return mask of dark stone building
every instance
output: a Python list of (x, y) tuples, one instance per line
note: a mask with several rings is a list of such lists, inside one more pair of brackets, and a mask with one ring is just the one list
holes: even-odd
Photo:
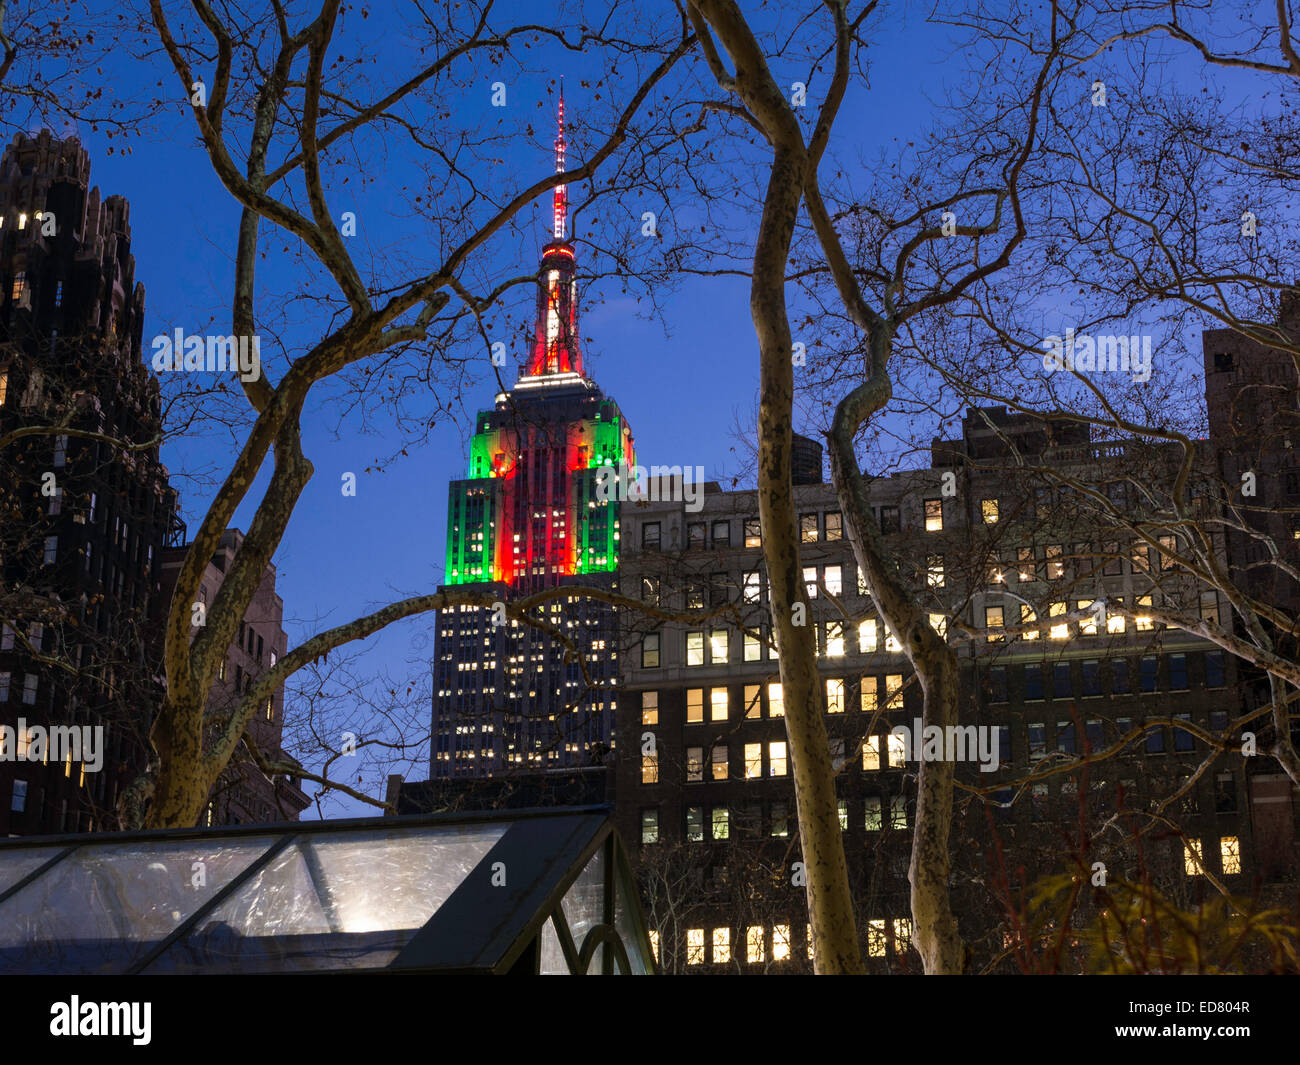
[[(238, 635), (221, 666), (207, 702), (210, 712), (222, 713), (232, 710), (261, 674), (275, 665), (287, 650), (287, 635), (283, 628), (283, 601), (275, 590), (276, 570), (270, 563), (240, 625)], [(267, 776), (245, 746), (241, 746), (214, 788), (202, 824), (211, 825), (296, 820), (309, 801), (293, 772)], [(285, 712), (284, 689), (281, 684), (251, 719), (247, 733), (267, 762), (299, 765), (282, 747)], [(198, 599), (210, 608), (243, 540), (243, 532), (231, 528), (223, 534), (219, 548), (206, 567)], [(164, 589), (169, 600), (188, 550), (188, 546), (165, 549), (162, 559)]]
[(162, 549), (182, 538), (173, 492), (157, 453), (161, 427), (158, 386), (140, 361), (145, 289), (135, 281), (128, 204), (119, 196), (104, 198), (90, 184), (89, 156), (75, 139), (59, 140), (46, 131), (35, 137), (18, 136), (0, 158), (0, 433), (39, 426), (47, 431), (8, 441), (0, 455), (0, 553), (3, 557), (3, 633), (0, 637), (0, 723), (12, 729), (76, 727), (101, 750), (98, 770), (70, 749), (65, 760), (29, 747), (29, 734), (14, 733), (18, 758), (0, 760), (0, 834), (27, 834), (117, 827), (117, 799), (144, 765), (144, 742), (161, 692), (158, 666), (162, 599), (159, 566)]

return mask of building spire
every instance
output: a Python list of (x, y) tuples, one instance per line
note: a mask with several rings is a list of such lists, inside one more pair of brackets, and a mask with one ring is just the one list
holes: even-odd
[[(565, 383), (584, 375), (578, 336), (577, 311), (577, 291), (574, 248), (567, 238), (567, 186), (561, 182), (553, 188), (553, 238), (543, 247), (532, 350), (521, 378), (534, 379), (529, 387), (537, 387), (539, 378), (548, 378), (557, 383)], [(560, 174), (566, 170), (566, 148), (563, 85), (561, 80), (555, 144), (555, 173)]]
[[(554, 216), (553, 229), (553, 238), (557, 241), (564, 241), (566, 232), (567, 212), (567, 185), (559, 184), (554, 188), (553, 195)], [(558, 108), (558, 128), (555, 143), (555, 157), (556, 173), (563, 173), (566, 168), (565, 154), (567, 146), (564, 129), (564, 107), (563, 80), (561, 76), (561, 81)]]

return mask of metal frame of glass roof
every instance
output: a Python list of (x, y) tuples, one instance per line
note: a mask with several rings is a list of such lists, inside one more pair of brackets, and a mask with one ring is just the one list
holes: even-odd
[(0, 972), (90, 973), (367, 971), (482, 974), (637, 974), (654, 972), (653, 956), (628, 861), (608, 806), (585, 806), (48, 837), (23, 837), (0, 841)]

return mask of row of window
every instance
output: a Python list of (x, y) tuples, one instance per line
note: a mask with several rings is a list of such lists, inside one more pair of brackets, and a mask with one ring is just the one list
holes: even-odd
[[(740, 930), (727, 927), (716, 927), (710, 930), (696, 928), (686, 929), (686, 965), (691, 966), (708, 964), (724, 965), (740, 959)], [(762, 925), (749, 925), (744, 928), (743, 955), (745, 963), (753, 965), (791, 960), (791, 925), (777, 922), (768, 928)], [(899, 917), (890, 919), (870, 919), (867, 923), (867, 952), (870, 957), (885, 957), (888, 952), (903, 954), (911, 947), (912, 927), (910, 918)], [(650, 931), (651, 946), (656, 962), (660, 961), (660, 939), (658, 931)], [(805, 941), (808, 960), (814, 957), (812, 929), (809, 922)]]
[[(1057, 662), (1050, 667), (1053, 698), (1099, 697), (1105, 694), (1125, 695), (1134, 692), (1131, 664), (1128, 658), (1116, 658), (1079, 660), (1077, 674), (1072, 661)], [(1145, 655), (1138, 659), (1137, 692), (1154, 693), (1162, 690), (1176, 692), (1189, 690), (1188, 655), (1183, 652), (1165, 655)], [(1008, 671), (1013, 669), (1020, 679), (1020, 689), (1026, 702), (1041, 701), (1048, 697), (1045, 688), (1048, 666), (1042, 663), (1032, 663), (1022, 666), (991, 666), (987, 672), (989, 703), (1009, 702)], [(1223, 651), (1203, 653), (1203, 682), (1206, 689), (1222, 689), (1226, 683)]]
[[(796, 827), (792, 805), (782, 800), (764, 804), (750, 801), (735, 809), (727, 803), (713, 806), (693, 805), (685, 807), (683, 837), (687, 842), (724, 841), (732, 838), (733, 829), (737, 836), (752, 839), (765, 835), (772, 838), (787, 838)], [(866, 831), (880, 831), (887, 826), (892, 829), (910, 828), (908, 799), (904, 794), (864, 797), (861, 824)], [(657, 806), (641, 809), (641, 842), (647, 846), (661, 841), (661, 811)], [(850, 800), (841, 798), (838, 802), (838, 817), (841, 830), (848, 831), (850, 824)], [(765, 806), (767, 814), (765, 823), (763, 815)]]

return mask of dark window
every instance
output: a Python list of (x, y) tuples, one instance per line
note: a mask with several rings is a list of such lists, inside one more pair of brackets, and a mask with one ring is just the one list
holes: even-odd
[(1043, 700), (1044, 696), (1044, 688), (1042, 667), (1039, 663), (1025, 666), (1025, 701)]
[(1003, 703), (1008, 701), (1006, 666), (995, 666), (990, 668), (988, 675), (989, 681), (989, 703)]
[(1220, 352), (1213, 355), (1214, 372), (1218, 373), (1227, 372), (1232, 372), (1234, 369), (1234, 357), (1232, 353), (1228, 352)]
[(642, 645), (641, 664), (643, 668), (658, 668), (660, 664), (660, 633), (650, 633), (643, 636)]
[(1172, 654), (1168, 656), (1169, 670), (1169, 685), (1171, 691), (1186, 691), (1188, 687), (1186, 654)]
[(880, 510), (880, 519), (881, 531), (883, 535), (897, 534), (901, 531), (899, 508), (895, 506), (882, 506)]
[(1057, 749), (1062, 752), (1072, 754), (1076, 753), (1076, 744), (1075, 727), (1073, 721), (1057, 722)]
[(1140, 664), (1140, 691), (1144, 693), (1154, 692), (1157, 690), (1158, 660), (1157, 656), (1150, 655), (1142, 657)]
[[(1174, 750), (1178, 752), (1188, 752), (1195, 749), (1195, 738), (1193, 734), (1181, 728), (1175, 727), (1174, 732)], [(1191, 714), (1177, 714), (1178, 720), (1190, 721)]]
[(1103, 545), (1103, 550), (1106, 557), (1103, 567), (1103, 575), (1117, 575), (1122, 574), (1122, 557), (1120, 553), (1120, 546), (1118, 542), (1109, 542)]
[(1212, 732), (1221, 735), (1226, 731), (1228, 726), (1229, 716), (1226, 711), (1211, 711), (1209, 715), (1209, 727)]
[(1216, 779), (1215, 790), (1215, 807), (1216, 813), (1235, 813), (1237, 809), (1236, 786), (1233, 773), (1220, 773)]
[(1099, 696), (1101, 692), (1100, 671), (1100, 660), (1086, 660), (1081, 663), (1082, 687), (1082, 695), (1086, 697)]
[(1071, 670), (1069, 662), (1059, 662), (1054, 665), (1053, 692), (1054, 698), (1059, 699), (1068, 698), (1071, 694)]
[(659, 842), (659, 811), (657, 807), (652, 809), (642, 809), (641, 814), (641, 843), (646, 844)]
[(1150, 754), (1163, 753), (1165, 749), (1164, 731), (1162, 726), (1154, 725), (1149, 728), (1146, 734), (1145, 751)]
[(1045, 738), (1046, 726), (1042, 724), (1029, 724), (1028, 729), (1028, 743), (1030, 760), (1034, 761), (1042, 758), (1045, 753)]
[(1011, 731), (1008, 726), (999, 726), (999, 754), (1000, 762), (1004, 765), (1009, 764), (1012, 759), (1012, 752)]
[(704, 837), (703, 807), (697, 806), (687, 807), (686, 816), (686, 837), (689, 842), (701, 842)]
[(1206, 688), (1221, 688), (1225, 686), (1224, 663), (1224, 655), (1222, 651), (1205, 652), (1204, 658), (1205, 664)]
[(1104, 738), (1101, 720), (1088, 720), (1085, 724), (1085, 737), (1089, 748), (1092, 753), (1096, 753), (1104, 747)]
[(660, 523), (656, 522), (650, 522), (642, 525), (641, 530), (641, 545), (643, 549), (652, 550), (658, 550), (660, 546)]
[(1129, 672), (1129, 663), (1127, 659), (1115, 659), (1111, 661), (1112, 681), (1112, 691), (1116, 694), (1128, 694), (1131, 690), (1131, 682)]
[(994, 811), (995, 819), (1002, 823), (1009, 822), (1012, 818), (1014, 811), (1011, 805), (1014, 793), (1012, 788), (998, 789), (994, 794), (994, 799), (997, 804)]
[(707, 528), (706, 523), (701, 522), (688, 523), (687, 530), (687, 537), (688, 547), (693, 548), (702, 548), (706, 546), (706, 538)]
[(714, 521), (712, 527), (712, 542), (715, 547), (730, 545), (730, 522), (725, 520)]

